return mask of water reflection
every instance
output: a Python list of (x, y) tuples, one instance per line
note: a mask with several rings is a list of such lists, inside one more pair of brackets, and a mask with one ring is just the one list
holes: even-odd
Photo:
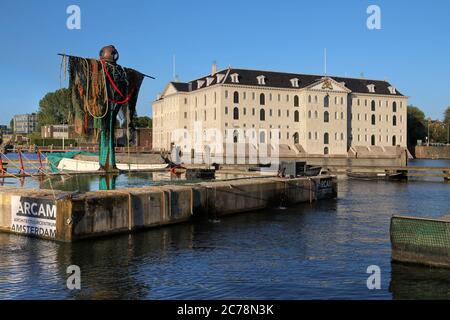
[(392, 263), (390, 290), (393, 294), (393, 299), (446, 299), (446, 300), (450, 299), (450, 269), (442, 269), (396, 263)]

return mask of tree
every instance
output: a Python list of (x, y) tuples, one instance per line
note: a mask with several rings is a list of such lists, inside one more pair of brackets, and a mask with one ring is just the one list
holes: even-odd
[(408, 143), (408, 147), (411, 152), (414, 152), (414, 148), (417, 144), (417, 140), (421, 140), (424, 141), (427, 134), (425, 115), (422, 110), (415, 106), (409, 105), (407, 108), (407, 129)]
[(53, 92), (48, 93), (39, 101), (38, 122), (37, 130), (40, 130), (41, 126), (50, 125), (63, 124), (67, 124), (69, 120), (69, 111), (71, 108), (71, 100), (70, 89), (63, 88)]
[(444, 113), (444, 122), (445, 124), (449, 124), (450, 122), (450, 106), (448, 107), (447, 108)]
[(151, 128), (152, 126), (152, 120), (150, 117), (146, 116), (138, 117), (137, 115), (134, 119), (134, 123), (136, 128)]
[(445, 143), (447, 139), (447, 127), (445, 123), (441, 121), (431, 121), (430, 124), (430, 142), (439, 143)]
[(10, 124), (10, 129), (13, 134), (14, 132), (14, 119), (11, 119)]

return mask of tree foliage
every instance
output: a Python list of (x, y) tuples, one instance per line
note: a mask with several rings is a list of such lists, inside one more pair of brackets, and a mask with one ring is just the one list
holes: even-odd
[(409, 150), (414, 150), (414, 148), (417, 144), (417, 140), (425, 141), (425, 137), (427, 136), (427, 132), (425, 116), (424, 112), (415, 106), (409, 105), (407, 108), (407, 126), (408, 146)]
[(448, 107), (447, 108), (444, 113), (444, 123), (449, 124), (450, 122), (450, 106)]
[(137, 115), (134, 119), (134, 123), (136, 128), (151, 128), (152, 126), (152, 120), (150, 117), (146, 116), (138, 117)]
[(59, 124), (67, 124), (69, 120), (69, 111), (71, 108), (71, 104), (70, 89), (63, 88), (53, 92), (48, 93), (39, 101), (38, 122), (38, 130), (42, 126), (46, 125)]

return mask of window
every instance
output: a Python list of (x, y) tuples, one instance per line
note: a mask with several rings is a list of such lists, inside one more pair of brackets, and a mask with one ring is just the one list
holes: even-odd
[(376, 119), (375, 115), (372, 115), (371, 118), (371, 124), (374, 125), (376, 124)]
[(278, 117), (281, 117), (281, 109), (278, 109)]
[(298, 144), (299, 142), (299, 134), (297, 131), (296, 134), (295, 132), (293, 136), (294, 138), (294, 144)]
[(311, 103), (312, 102), (312, 98), (310, 94), (308, 97), (308, 102)]
[(329, 153), (329, 149), (330, 148), (326, 147), (324, 149), (324, 155), (328, 155)]
[(324, 101), (324, 107), (327, 108), (329, 107), (329, 102), (330, 98), (328, 94), (326, 96), (325, 94)]
[(228, 108), (226, 105), (225, 110), (225, 115), (229, 114), (228, 113)]
[(238, 130), (234, 130), (233, 135), (233, 141), (234, 143), (238, 143), (239, 135), (239, 134)]
[(234, 107), (233, 112), (233, 119), (235, 120), (239, 120), (239, 111), (238, 107)]
[(225, 90), (225, 99), (229, 98), (228, 97), (228, 90)]
[(294, 122), (299, 122), (299, 112), (297, 109), (294, 113)]
[(294, 107), (299, 107), (299, 98), (296, 94), (294, 97)]
[(264, 85), (266, 84), (265, 80), (265, 76), (263, 75), (261, 75), (257, 77), (258, 84), (260, 85)]
[(233, 94), (233, 102), (237, 104), (239, 103), (239, 94), (236, 90)]
[(265, 121), (265, 111), (266, 110), (262, 109), (260, 111), (260, 121)]
[(311, 119), (312, 115), (311, 110), (309, 110), (308, 113), (308, 118)]
[(344, 119), (344, 114), (345, 113), (341, 112), (341, 119)]
[(265, 138), (266, 134), (265, 136), (265, 131), (261, 131), (260, 134), (260, 143), (265, 143), (266, 138), (265, 140)]
[(243, 114), (245, 117), (246, 113), (246, 108), (243, 108)]
[(397, 110), (397, 103), (395, 102), (393, 102), (392, 109), (393, 112), (395, 113)]
[(374, 112), (376, 108), (376, 104), (374, 100), (372, 100), (371, 105), (371, 111), (373, 111)]
[(272, 117), (273, 113), (272, 114), (272, 109), (270, 109), (269, 112), (270, 117)]
[(308, 139), (311, 140), (312, 138), (312, 134), (310, 131), (308, 134)]
[(344, 99), (345, 98), (341, 97), (341, 102), (342, 106), (344, 103)]
[(255, 108), (252, 108), (252, 115), (255, 116)]
[(262, 92), (260, 95), (260, 105), (265, 105), (265, 96)]
[(187, 119), (187, 112), (184, 112), (184, 118)]
[(394, 114), (393, 119), (393, 126), (396, 126), (397, 124), (397, 118)]
[(329, 144), (329, 135), (330, 134), (326, 133), (324, 135), (324, 144), (327, 144), (325, 145)]
[(329, 122), (329, 115), (328, 111), (325, 111), (324, 114), (324, 122), (327, 123)]
[(371, 145), (374, 146), (376, 145), (376, 140), (375, 135), (372, 135), (371, 138)]
[(315, 111), (314, 116), (317, 120), (318, 117), (318, 113), (319, 112)]
[(395, 134), (392, 138), (392, 145), (395, 146), (396, 146), (396, 138)]
[(344, 139), (344, 134), (342, 132), (341, 135), (340, 134), (341, 137), (342, 142)]

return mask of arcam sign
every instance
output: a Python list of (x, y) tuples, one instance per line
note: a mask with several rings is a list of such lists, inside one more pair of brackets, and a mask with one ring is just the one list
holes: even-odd
[(20, 233), (50, 238), (56, 238), (56, 215), (57, 211), (55, 202), (51, 200), (15, 196), (11, 196), (11, 232)]

